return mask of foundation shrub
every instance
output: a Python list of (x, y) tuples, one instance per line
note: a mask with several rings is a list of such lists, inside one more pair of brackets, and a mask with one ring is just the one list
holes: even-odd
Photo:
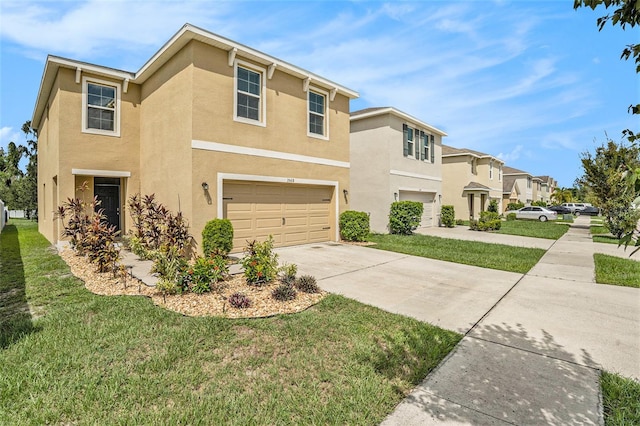
[(259, 242), (255, 240), (249, 242), (244, 251), (244, 257), (241, 262), (244, 269), (244, 273), (247, 283), (251, 285), (259, 285), (270, 282), (276, 277), (278, 270), (278, 255), (273, 252), (273, 237), (269, 236), (267, 240), (263, 242)]
[(464, 225), (464, 220), (462, 219), (457, 219), (455, 222), (456, 225)]
[(227, 256), (233, 247), (233, 241), (234, 231), (230, 219), (213, 219), (206, 224), (202, 232), (202, 242), (203, 252), (206, 257), (212, 254), (220, 254), (224, 256)]
[(342, 239), (346, 241), (365, 241), (366, 238), (370, 231), (370, 219), (368, 214), (365, 212), (350, 210), (342, 213), (339, 220), (340, 234)]
[(516, 214), (517, 213), (509, 213), (508, 215), (507, 213), (506, 220), (509, 221), (515, 221), (517, 219)]
[(498, 204), (497, 200), (493, 199), (491, 199), (487, 208), (487, 211), (495, 213), (498, 213)]
[(441, 221), (442, 225), (449, 228), (454, 227), (457, 222), (455, 219), (455, 211), (453, 205), (443, 205), (441, 208)]
[(319, 293), (320, 289), (315, 278), (315, 277), (308, 275), (304, 275), (300, 277), (295, 281), (295, 286), (297, 289), (306, 293)]
[(499, 230), (501, 226), (501, 220), (497, 212), (484, 211), (480, 213), (480, 220), (470, 220), (470, 229), (480, 231), (486, 231)]
[(281, 282), (287, 284), (292, 284), (295, 282), (297, 273), (297, 265), (293, 264), (285, 264), (279, 268), (278, 276)]
[(272, 291), (272, 297), (279, 301), (287, 301), (295, 299), (297, 295), (297, 293), (295, 289), (292, 285), (288, 284), (281, 284)]
[(517, 210), (525, 206), (524, 205), (524, 204), (520, 202), (512, 202), (507, 204), (507, 211), (512, 211)]
[(547, 207), (547, 203), (543, 201), (539, 200), (541, 201), (536, 201), (531, 203), (532, 206), (536, 206), (545, 207), (545, 208)]
[(240, 309), (245, 309), (251, 307), (251, 302), (250, 298), (243, 293), (237, 292), (230, 296), (228, 300), (230, 305), (235, 308)]
[(195, 293), (203, 293), (218, 289), (219, 283), (227, 277), (229, 272), (225, 258), (219, 255), (213, 255), (215, 256), (201, 257), (196, 258), (193, 266), (188, 269), (187, 274), (191, 276), (190, 282), (191, 290)]
[(395, 234), (410, 235), (419, 226), (423, 212), (424, 207), (421, 202), (409, 201), (399, 201), (392, 203), (389, 216), (389, 228), (391, 234)]
[(153, 252), (153, 265), (150, 272), (158, 274), (161, 280), (163, 279), (174, 282), (177, 282), (182, 274), (187, 268), (188, 262), (181, 254), (177, 247), (170, 247), (165, 250), (158, 250)]

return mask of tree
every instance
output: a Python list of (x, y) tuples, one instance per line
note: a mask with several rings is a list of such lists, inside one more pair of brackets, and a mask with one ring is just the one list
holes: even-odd
[(573, 195), (571, 189), (562, 187), (556, 187), (550, 197), (555, 204), (560, 204), (573, 201)]
[[(640, 4), (637, 0), (574, 0), (574, 10), (583, 7), (589, 7), (593, 10), (603, 4), (606, 10), (611, 7), (616, 8), (611, 15), (608, 14), (597, 19), (597, 25), (600, 32), (609, 21), (614, 26), (619, 25), (624, 31), (628, 25), (633, 29), (636, 25), (640, 25), (640, 14), (638, 7)], [(621, 55), (621, 59), (627, 60), (632, 57), (636, 65), (636, 73), (640, 73), (640, 44), (629, 44), (624, 48)], [(640, 136), (629, 129), (625, 129), (622, 133), (631, 143), (640, 138)], [(628, 111), (634, 114), (640, 114), (640, 104), (630, 105)]]
[[(9, 209), (26, 210), (27, 218), (30, 218), (32, 212), (37, 211), (37, 140), (35, 131), (31, 127), (31, 122), (27, 121), (22, 125), (22, 130), (25, 134), (27, 141), (27, 146), (18, 145), (13, 141), (9, 143), (6, 151), (0, 147), (0, 199), (6, 202)], [(26, 174), (20, 167), (20, 162), (25, 155), (28, 159), (28, 163), (26, 167)]]
[(633, 201), (636, 197), (628, 176), (629, 172), (640, 167), (640, 148), (633, 144), (629, 146), (619, 145), (609, 139), (607, 143), (597, 148), (594, 156), (588, 151), (582, 154), (581, 161), (585, 174), (579, 179), (579, 183), (588, 189), (597, 201), (605, 217), (606, 224), (612, 234), (618, 238), (622, 238), (627, 233), (633, 230), (639, 218), (638, 211), (631, 207)]
[(7, 147), (7, 151), (0, 147), (0, 197), (6, 204), (10, 208), (16, 208), (19, 203), (18, 196), (18, 189), (20, 180), (24, 174), (19, 167), (19, 163), (24, 153), (25, 149), (22, 145), (16, 145), (12, 140)]
[(37, 136), (35, 131), (31, 126), (31, 121), (27, 121), (22, 125), (22, 130), (27, 140), (27, 147), (24, 147), (24, 152), (28, 159), (25, 175), (21, 180), (18, 190), (21, 207), (27, 212), (27, 218), (31, 218), (31, 213), (36, 211), (36, 218), (38, 205), (37, 194), (37, 175), (38, 171), (37, 160)]

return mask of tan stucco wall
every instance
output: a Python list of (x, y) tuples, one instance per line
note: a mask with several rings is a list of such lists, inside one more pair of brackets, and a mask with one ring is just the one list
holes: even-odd
[[(495, 199), (498, 203), (499, 211), (502, 211), (502, 182), (499, 177), (498, 163), (494, 161), (493, 178), (489, 178), (490, 158), (476, 158), (470, 156), (452, 156), (443, 158), (443, 205), (453, 205), (456, 219), (467, 220), (471, 217), (469, 195), (474, 194), (474, 219), (478, 219), (480, 212), (487, 209), (491, 199)], [(487, 191), (463, 191), (470, 182), (477, 182), (491, 189)], [(472, 173), (471, 163), (472, 157), (476, 163), (475, 169), (476, 173)], [(484, 205), (482, 205), (481, 192), (486, 194)]]
[[(370, 229), (375, 232), (388, 232), (388, 216), (391, 203), (397, 200), (400, 190), (433, 194), (437, 204), (434, 209), (433, 223), (421, 225), (428, 226), (437, 225), (440, 208), (439, 202), (442, 191), (441, 173), (442, 167), (441, 163), (442, 141), (441, 136), (435, 135), (434, 163), (417, 160), (413, 157), (403, 157), (403, 120), (393, 114), (386, 114), (353, 121), (351, 125), (351, 192), (351, 209), (370, 213)], [(407, 122), (411, 126), (421, 128), (418, 124)]]

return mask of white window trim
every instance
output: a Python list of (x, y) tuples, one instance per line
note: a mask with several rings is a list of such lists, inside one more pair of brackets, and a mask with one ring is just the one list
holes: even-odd
[[(266, 104), (266, 70), (263, 68), (255, 65), (251, 63), (236, 59), (234, 61), (234, 81), (233, 104), (233, 117), (234, 121), (258, 126), (262, 127), (266, 127), (267, 116), (266, 111), (267, 111)], [(237, 112), (238, 88), (237, 84), (238, 72), (238, 66), (260, 74), (261, 76), (260, 112), (260, 120), (254, 120), (243, 117), (238, 117)]]
[(494, 162), (495, 161), (491, 160), (489, 162), (489, 179), (492, 180), (493, 180), (493, 172)]
[[(329, 140), (329, 93), (316, 87), (311, 86), (307, 91), (307, 135), (313, 138), (325, 140)], [(311, 112), (309, 108), (309, 97), (311, 92), (314, 92), (323, 96), (325, 100), (324, 105), (324, 135), (320, 135), (315, 133), (310, 132), (310, 123), (309, 116)]]
[[(82, 112), (81, 123), (82, 132), (86, 133), (117, 137), (120, 137), (121, 97), (121, 84), (114, 82), (86, 76), (82, 78)], [(115, 120), (114, 126), (114, 130), (110, 131), (90, 128), (87, 127), (88, 99), (88, 83), (93, 83), (101, 85), (116, 87), (116, 100), (114, 120)]]

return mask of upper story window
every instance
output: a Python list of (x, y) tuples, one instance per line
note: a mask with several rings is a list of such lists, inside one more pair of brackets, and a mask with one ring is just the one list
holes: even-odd
[(527, 180), (527, 188), (530, 189), (531, 189), (532, 185), (530, 184), (532, 184), (532, 180), (531, 177), (528, 177)]
[(414, 157), (418, 160), (434, 162), (434, 151), (435, 139), (433, 135), (430, 135), (421, 130), (410, 127), (406, 124), (403, 124), (403, 156), (410, 158)]
[(471, 168), (471, 173), (475, 175), (477, 174), (477, 169), (476, 158), (472, 157), (470, 162)]
[(321, 137), (325, 138), (328, 137), (328, 124), (326, 119), (327, 115), (327, 95), (317, 90), (310, 89), (308, 92), (308, 131), (310, 136)]
[(489, 179), (492, 180), (493, 178), (493, 173), (494, 161), (491, 159), (489, 163)]
[(120, 130), (120, 94), (121, 90), (119, 84), (91, 78), (83, 77), (83, 99), (82, 122), (82, 132), (115, 136), (119, 136)]
[(236, 87), (235, 106), (235, 114), (234, 119), (248, 123), (261, 125), (265, 125), (264, 103), (264, 71), (249, 67), (241, 63), (236, 62), (235, 71), (235, 83)]
[(501, 181), (502, 181), (502, 165), (499, 165), (498, 168), (498, 174), (499, 172), (498, 180)]

